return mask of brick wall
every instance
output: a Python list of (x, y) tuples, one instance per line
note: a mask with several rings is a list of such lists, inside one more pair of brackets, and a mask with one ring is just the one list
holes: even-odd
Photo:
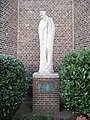
[(53, 52), (54, 70), (57, 71), (58, 71), (59, 67), (59, 61), (68, 53), (73, 50), (73, 46), (72, 31), (72, 0), (26, 0), (19, 0), (19, 22), (18, 26), (19, 30), (18, 43), (17, 55), (24, 63), (27, 67), (29, 72), (27, 73), (38, 71), (39, 65), (39, 55), (40, 57), (39, 48), (39, 42), (38, 31), (38, 27), (40, 20), (39, 12), (42, 10), (46, 10), (48, 15), (49, 16), (53, 18), (55, 25), (56, 30), (54, 42), (54, 54)]
[(89, 19), (90, 15), (90, 0), (74, 0), (74, 13), (75, 15), (74, 22), (75, 30), (74, 29), (75, 36), (74, 40), (75, 38), (75, 50), (81, 49), (85, 47), (90, 47), (90, 17)]
[(0, 46), (0, 54), (8, 54), (12, 55), (17, 56), (17, 19), (18, 21), (17, 7), (18, 3), (17, 5), (17, 0), (0, 0), (1, 10), (1, 27), (0, 25), (1, 29)]
[[(40, 57), (39, 48), (38, 28), (38, 27), (40, 20), (39, 11), (42, 10), (46, 10), (48, 14), (48, 16), (52, 17), (54, 21), (56, 29), (54, 44), (54, 51), (53, 56), (54, 66), (54, 70), (57, 71), (59, 70), (59, 62), (66, 54), (75, 49), (76, 50), (81, 49), (85, 47), (90, 47), (90, 17), (89, 19), (90, 13), (90, 0), (1, 0), (1, 27), (1, 31), (0, 50), (0, 54), (5, 53), (3, 54), (8, 54), (12, 55), (17, 56), (21, 59), (26, 66), (28, 70), (28, 74), (33, 72), (38, 71), (39, 65), (39, 55)], [(74, 21), (73, 22), (73, 17), (74, 17)], [(74, 16), (73, 15), (74, 12)], [(17, 34), (18, 31), (18, 35)], [(17, 39), (18, 36), (18, 40)]]

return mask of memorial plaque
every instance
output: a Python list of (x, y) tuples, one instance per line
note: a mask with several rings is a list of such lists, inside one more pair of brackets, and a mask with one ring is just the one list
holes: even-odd
[(43, 93), (49, 93), (53, 94), (54, 92), (54, 82), (52, 81), (41, 81), (39, 82), (38, 83), (38, 92)]

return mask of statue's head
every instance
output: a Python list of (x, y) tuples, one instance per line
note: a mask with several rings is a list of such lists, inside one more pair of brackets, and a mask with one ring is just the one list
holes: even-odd
[(42, 19), (46, 17), (47, 13), (46, 15), (46, 11), (40, 11), (40, 15)]

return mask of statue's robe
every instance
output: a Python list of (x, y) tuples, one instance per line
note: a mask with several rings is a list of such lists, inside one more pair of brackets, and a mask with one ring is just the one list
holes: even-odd
[(40, 46), (40, 63), (39, 72), (44, 74), (48, 74), (53, 72), (53, 45), (55, 30), (55, 28), (52, 18), (51, 18), (47, 16), (46, 20), (42, 19), (40, 22), (39, 27), (39, 32)]

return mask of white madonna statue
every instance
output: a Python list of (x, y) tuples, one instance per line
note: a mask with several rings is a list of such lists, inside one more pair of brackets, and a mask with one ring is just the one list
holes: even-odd
[(40, 62), (39, 73), (42, 74), (50, 74), (54, 72), (53, 69), (53, 44), (55, 31), (55, 27), (53, 21), (53, 19), (47, 16), (46, 11), (40, 11), (40, 15), (42, 19), (40, 22), (39, 27), (39, 32), (40, 46)]

